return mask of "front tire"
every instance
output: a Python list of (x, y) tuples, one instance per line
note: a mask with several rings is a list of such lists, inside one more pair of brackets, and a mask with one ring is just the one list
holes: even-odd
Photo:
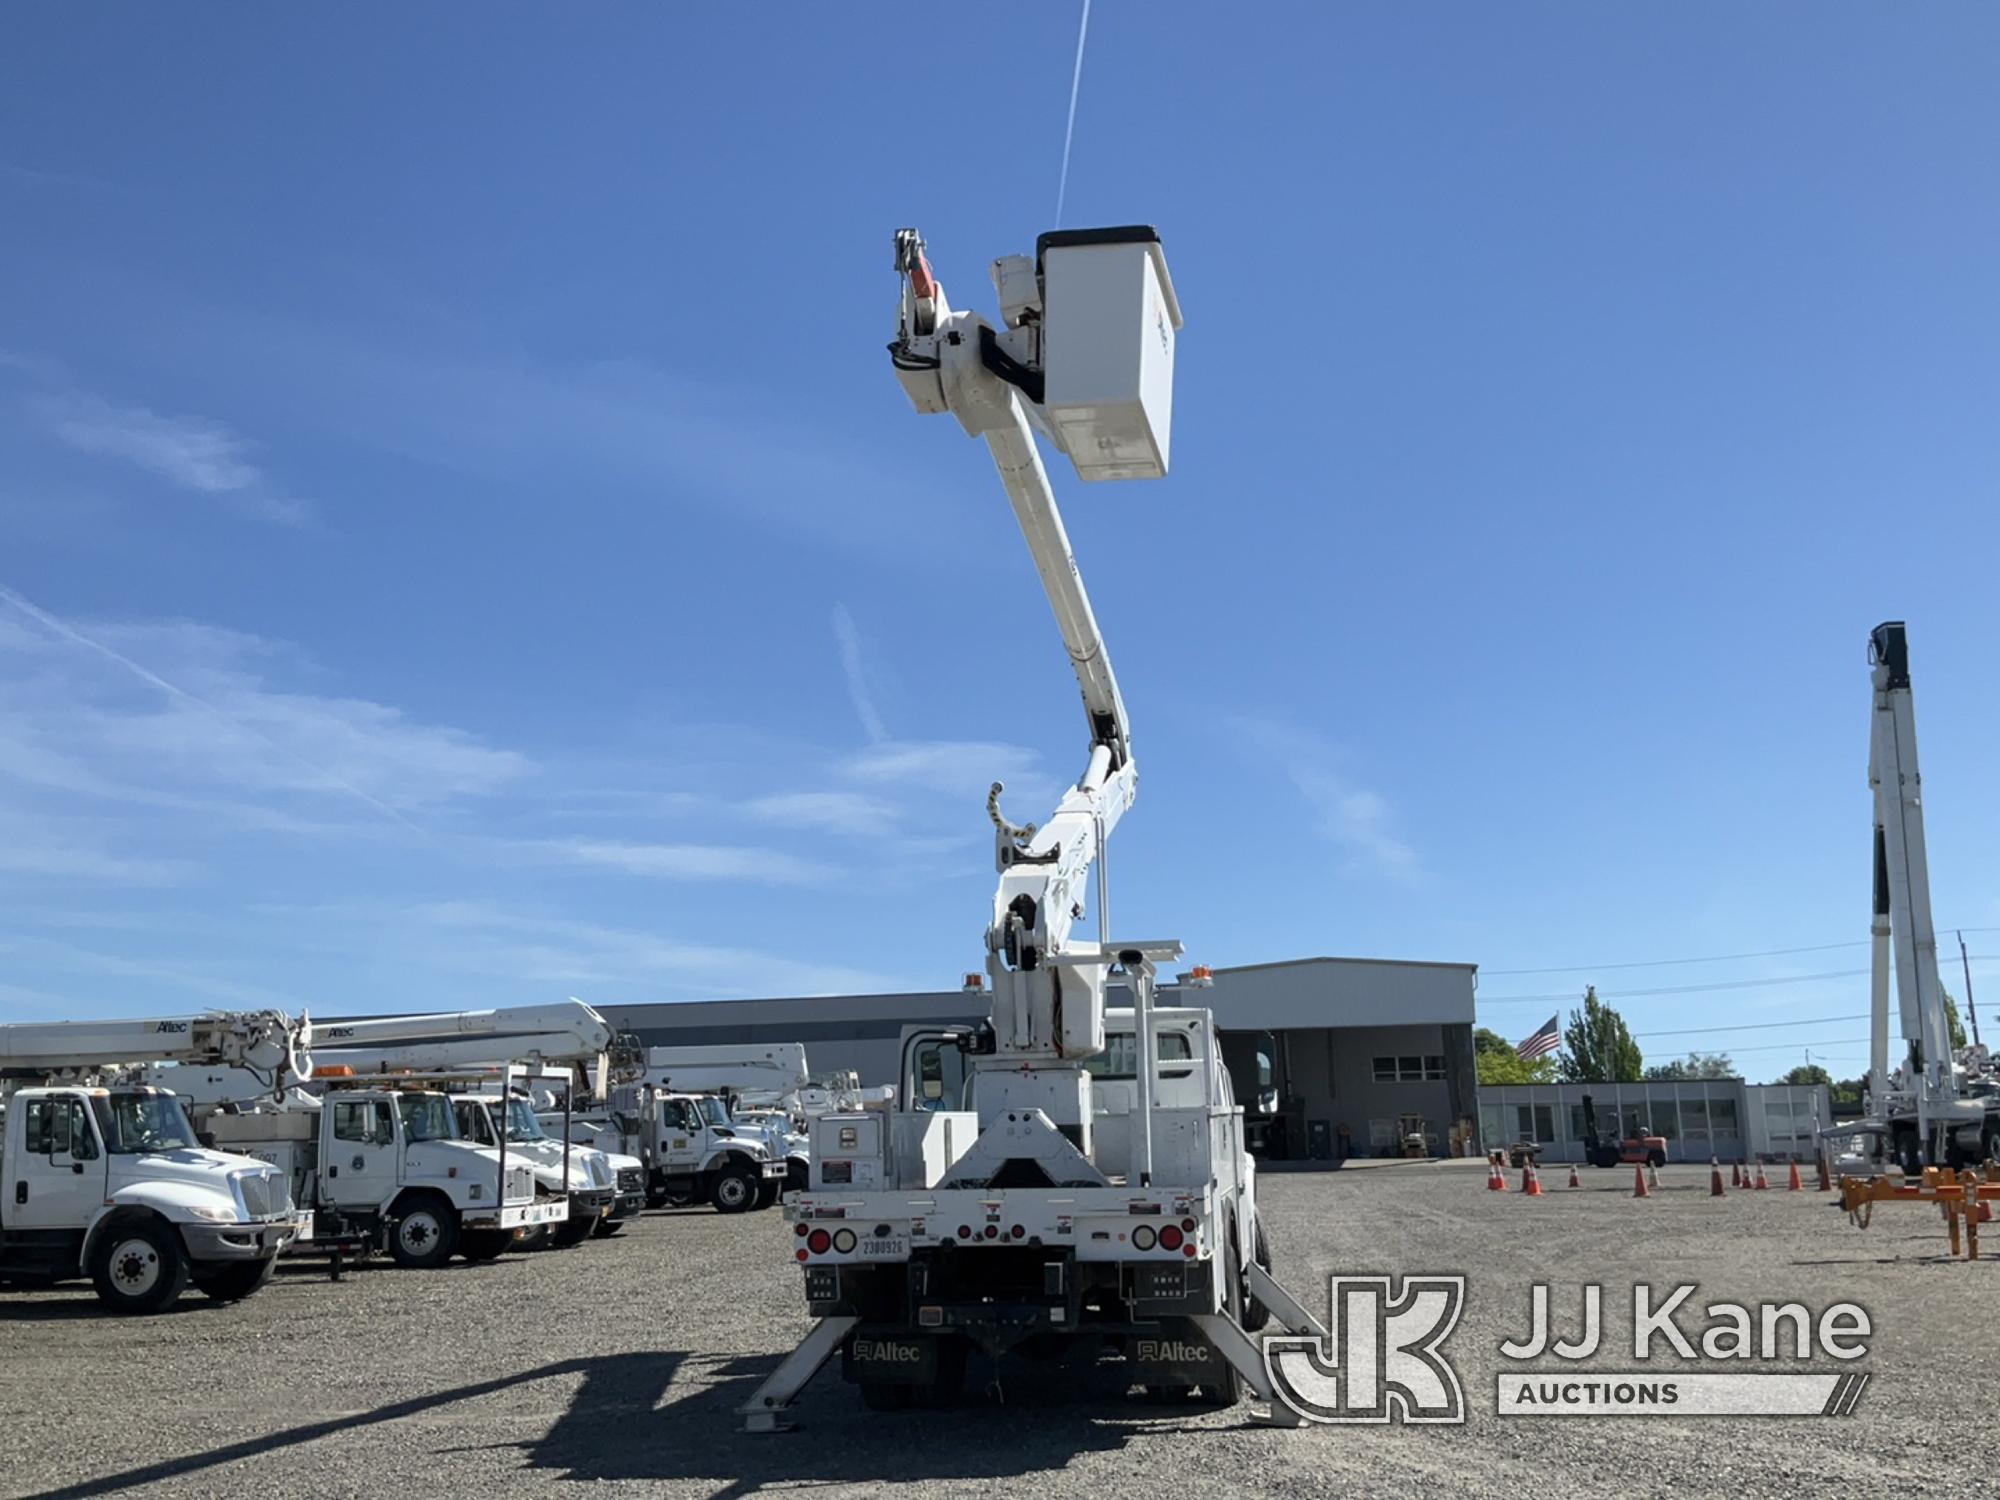
[(759, 1210), (767, 1209), (776, 1203), (785, 1189), (786, 1183), (780, 1179), (764, 1179), (758, 1185), (755, 1207)]
[(608, 1238), (616, 1235), (624, 1228), (624, 1221), (613, 1219), (607, 1217), (599, 1221), (592, 1230), (593, 1237), (601, 1239)]
[(729, 1214), (743, 1213), (756, 1207), (759, 1191), (759, 1179), (746, 1167), (730, 1163), (719, 1170), (712, 1185), (710, 1196), (712, 1205), (720, 1213)]
[(465, 1231), (460, 1235), (459, 1254), (468, 1261), (477, 1263), (495, 1260), (512, 1246), (512, 1235), (505, 1231)]
[(162, 1220), (146, 1218), (113, 1225), (104, 1230), (91, 1258), (91, 1277), (100, 1298), (112, 1312), (122, 1315), (147, 1315), (161, 1312), (177, 1301), (189, 1280), (190, 1266), (177, 1232)]
[(391, 1232), (390, 1252), (397, 1265), (407, 1269), (431, 1269), (445, 1264), (456, 1250), (459, 1227), (456, 1213), (446, 1201), (434, 1195), (425, 1194), (407, 1201)]
[(258, 1291), (270, 1281), (276, 1268), (276, 1255), (259, 1261), (227, 1262), (190, 1271), (190, 1278), (195, 1288), (212, 1300), (225, 1303), (240, 1301)]
[(552, 1232), (553, 1247), (559, 1249), (572, 1248), (587, 1239), (598, 1222), (595, 1218), (582, 1218), (572, 1217), (559, 1225)]

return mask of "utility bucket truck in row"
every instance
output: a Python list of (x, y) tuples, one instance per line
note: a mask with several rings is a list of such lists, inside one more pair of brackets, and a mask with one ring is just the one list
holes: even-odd
[[(799, 1266), (816, 1327), (740, 1409), (751, 1431), (783, 1429), (792, 1398), (834, 1353), (872, 1407), (949, 1397), (973, 1354), (1045, 1359), (1076, 1352), (1119, 1356), (1132, 1385), (1233, 1403), (1246, 1387), (1274, 1394), (1252, 1330), (1272, 1314), (1299, 1334), (1320, 1330), (1268, 1275), (1253, 1165), (1210, 1013), (1195, 1006), (1156, 1007), (1156, 966), (1180, 956), (1180, 943), (1113, 939), (1103, 848), (1136, 794), (1136, 769), (1127, 713), (1035, 443), (1038, 431), (1088, 479), (1158, 478), (1167, 472), (1175, 337), (1182, 320), (1157, 235), (1145, 227), (1047, 233), (1032, 256), (1005, 256), (991, 267), (1004, 326), (950, 308), (913, 229), (896, 235), (901, 300), (891, 364), (919, 412), (950, 412), (968, 434), (985, 438), (1050, 603), (1082, 693), (1090, 742), (1083, 770), (1045, 825), (1016, 826), (1002, 815), (998, 783), (988, 797), (999, 877), (986, 936), (991, 1019), (977, 1030), (905, 1034), (895, 1109), (826, 1114), (812, 1123), (810, 1186), (786, 1199), (787, 1249)], [(992, 665), (1004, 713), (1023, 647), (1011, 639)], [(1106, 989), (1119, 975), (1132, 1006), (1107, 1011)], [(1095, 941), (1075, 932), (1088, 896), (1095, 908)]]
[(544, 1112), (544, 1127), (566, 1129), (571, 1140), (639, 1159), (644, 1165), (646, 1205), (656, 1208), (706, 1202), (722, 1213), (731, 1214), (770, 1207), (786, 1189), (787, 1162), (771, 1150), (761, 1133), (738, 1133), (724, 1100), (714, 1095), (684, 1093), (650, 1084), (632, 1083), (612, 1086), (602, 1105), (588, 1105), (563, 1122), (560, 1113)]
[[(625, 1051), (601, 1014), (575, 998), (560, 1005), (325, 1022), (317, 1034), (335, 1044), (318, 1052), (319, 1061), (344, 1066), (358, 1076), (378, 1077), (416, 1070), (456, 1071), (471, 1081), (453, 1097), (460, 1135), (481, 1145), (502, 1145), (533, 1169), (542, 1197), (566, 1197), (569, 1217), (552, 1235), (558, 1247), (611, 1234), (644, 1205), (644, 1166), (638, 1159), (572, 1142), (560, 1125), (551, 1137), (535, 1114), (531, 1093), (571, 1098), (578, 1070), (601, 1083), (610, 1074), (614, 1052), (624, 1061)], [(497, 1080), (510, 1065), (523, 1091), (502, 1096)]]
[(174, 1019), (0, 1026), (0, 1280), (33, 1283), (88, 1277), (111, 1311), (150, 1314), (172, 1305), (189, 1283), (215, 1300), (234, 1301), (259, 1290), (298, 1228), (286, 1177), (259, 1159), (203, 1148), (174, 1094), (130, 1081), (137, 1067), (152, 1062), (236, 1064), (265, 1091), (281, 1089), (306, 1067), (310, 1025), (275, 1012), (206, 1014)]

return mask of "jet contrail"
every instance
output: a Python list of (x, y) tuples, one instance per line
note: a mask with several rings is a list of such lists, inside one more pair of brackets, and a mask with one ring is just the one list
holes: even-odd
[(0, 583), (0, 600), (62, 639), (106, 658), (158, 691), (254, 738), (409, 830), (428, 836), (428, 832), (400, 811), (352, 783), (270, 738), (262, 731), (162, 677), (137, 662), (84, 633)]

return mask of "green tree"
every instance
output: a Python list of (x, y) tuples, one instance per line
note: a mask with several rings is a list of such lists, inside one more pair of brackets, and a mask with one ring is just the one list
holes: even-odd
[(1852, 1106), (1857, 1109), (1861, 1107), (1864, 1098), (1865, 1080), (1860, 1078), (1836, 1081), (1830, 1084), (1829, 1097), (1832, 1104)]
[(1490, 1029), (1477, 1028), (1474, 1037), (1475, 1057), (1478, 1082), (1483, 1085), (1542, 1083), (1555, 1081), (1555, 1059), (1547, 1054), (1531, 1059), (1522, 1059), (1515, 1046)]
[(1778, 1081), (1784, 1084), (1798, 1086), (1827, 1085), (1830, 1091), (1835, 1085), (1830, 1073), (1824, 1068), (1815, 1064), (1804, 1064), (1793, 1068)]
[(1643, 1076), (1650, 1081), (1663, 1081), (1725, 1079), (1737, 1077), (1737, 1071), (1728, 1054), (1719, 1052), (1706, 1053), (1690, 1051), (1686, 1058), (1646, 1068)]
[(1967, 1045), (1967, 1036), (1961, 1021), (1954, 997), (1947, 991), (1942, 991), (1943, 1004), (1947, 1022), (1949, 1042), (1954, 1055)]
[(1564, 1033), (1564, 1049), (1557, 1068), (1563, 1082), (1616, 1082), (1641, 1081), (1643, 1058), (1621, 1015), (1598, 999), (1593, 986), (1588, 986), (1581, 1011), (1573, 1011)]

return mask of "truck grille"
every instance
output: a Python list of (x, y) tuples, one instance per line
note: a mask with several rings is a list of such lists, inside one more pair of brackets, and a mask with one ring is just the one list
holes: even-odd
[(508, 1173), (506, 1195), (508, 1201), (530, 1199), (536, 1194), (532, 1170), (527, 1168), (511, 1168)]
[(617, 1179), (618, 1190), (622, 1193), (636, 1193), (642, 1191), (644, 1186), (644, 1176), (643, 1169), (638, 1167), (619, 1168)]
[(243, 1173), (237, 1180), (247, 1215), (253, 1219), (265, 1219), (289, 1214), (293, 1206), (288, 1182), (280, 1173)]

